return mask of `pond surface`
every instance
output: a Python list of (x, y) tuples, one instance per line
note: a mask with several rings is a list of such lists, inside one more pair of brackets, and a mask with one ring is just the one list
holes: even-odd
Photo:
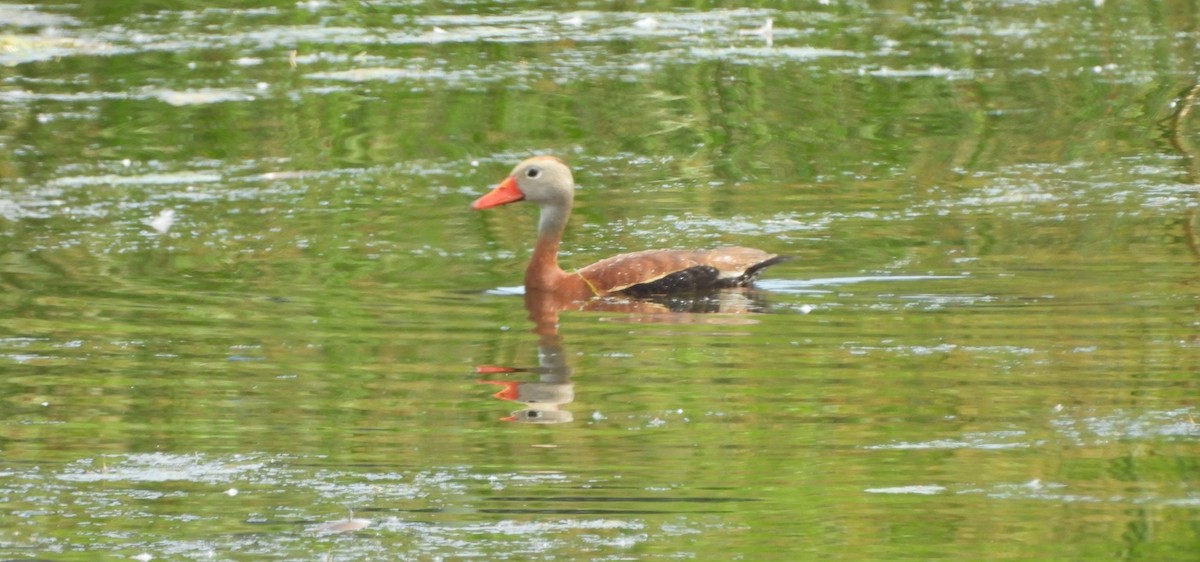
[[(752, 9), (719, 2), (288, 2), (109, 2), (0, 4), (0, 559), (62, 560), (1188, 560), (1200, 541), (1200, 244), (1197, 189), (1200, 9), (1189, 1), (765, 2)], [(522, 206), (474, 213), (466, 206), (528, 155), (555, 153), (571, 162), (580, 190), (561, 261), (574, 268), (615, 253), (657, 247), (751, 246), (796, 258), (771, 268), (754, 290), (652, 303), (604, 302), (561, 312), (522, 297), (518, 286), (537, 220)]]

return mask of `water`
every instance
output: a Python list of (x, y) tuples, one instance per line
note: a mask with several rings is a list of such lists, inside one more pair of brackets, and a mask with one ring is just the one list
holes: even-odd
[[(0, 557), (56, 560), (539, 559), (651, 560), (1190, 559), (1200, 541), (1197, 400), (1198, 341), (1195, 46), (1200, 36), (1192, 3), (1039, 2), (815, 2), (746, 9), (664, 3), (620, 9), (594, 3), (272, 3), (0, 5), (0, 443)], [(523, 297), (519, 284), (536, 219), (530, 208), (469, 212), (466, 206), (526, 155), (552, 152), (570, 160), (580, 187), (562, 262), (575, 267), (624, 250), (742, 244), (796, 257), (769, 270), (755, 290), (649, 303), (602, 301), (571, 311)]]

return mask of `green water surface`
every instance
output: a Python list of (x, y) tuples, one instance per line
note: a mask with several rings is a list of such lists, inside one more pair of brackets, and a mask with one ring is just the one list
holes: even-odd
[[(0, 5), (0, 560), (1191, 560), (1200, 552), (1200, 243), (1197, 194), (1200, 10), (1194, 2), (1040, 1), (573, 2), (50, 2)], [(537, 215), (521, 205), (473, 213), (466, 206), (532, 154), (556, 154), (572, 164), (579, 187), (561, 261), (571, 268), (623, 251), (739, 244), (794, 257), (769, 269), (755, 290), (651, 303), (604, 302), (553, 314), (522, 298), (519, 286)], [(366, 528), (344, 530), (349, 507)]]

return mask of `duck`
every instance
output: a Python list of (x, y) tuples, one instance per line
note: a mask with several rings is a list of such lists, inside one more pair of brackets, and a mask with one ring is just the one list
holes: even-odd
[(558, 157), (542, 155), (529, 158), (516, 165), (505, 179), (470, 205), (471, 210), (483, 210), (519, 202), (533, 203), (540, 208), (537, 235), (532, 254), (524, 275), (525, 293), (540, 293), (571, 301), (585, 301), (595, 297), (620, 296), (640, 298), (749, 286), (764, 269), (789, 258), (749, 247), (725, 247), (710, 249), (658, 249), (619, 254), (569, 272), (559, 267), (558, 254), (574, 201), (575, 183), (570, 167)]

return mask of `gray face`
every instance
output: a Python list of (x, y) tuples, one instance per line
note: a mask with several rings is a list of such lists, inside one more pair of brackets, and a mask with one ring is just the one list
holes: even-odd
[(559, 160), (549, 157), (535, 157), (523, 161), (514, 168), (511, 174), (515, 179), (518, 188), (524, 195), (527, 201), (543, 206), (569, 207), (573, 200), (574, 182), (569, 168)]

